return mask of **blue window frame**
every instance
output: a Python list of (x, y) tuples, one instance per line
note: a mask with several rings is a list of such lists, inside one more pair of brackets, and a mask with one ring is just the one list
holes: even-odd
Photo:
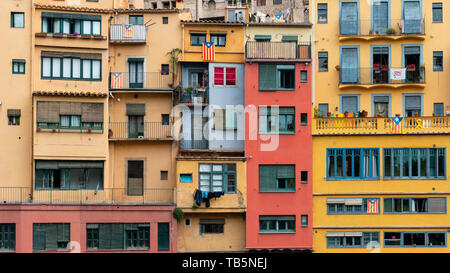
[(391, 213), (411, 213), (415, 214), (428, 213), (446, 213), (446, 197), (390, 197), (386, 197), (383, 201), (384, 213), (390, 214)]
[(340, 83), (345, 84), (356, 84), (360, 83), (360, 46), (340, 46)]
[(434, 51), (433, 54), (433, 71), (443, 71), (443, 52), (441, 51)]
[(320, 23), (327, 23), (327, 4), (325, 3), (320, 3), (317, 5), (318, 13), (317, 11), (318, 17), (317, 22)]
[(373, 203), (377, 206), (375, 215), (380, 212), (380, 198), (327, 198), (327, 214), (374, 214), (374, 212), (368, 210), (368, 199), (376, 199), (376, 203)]
[(359, 34), (359, 1), (340, 1), (339, 7), (340, 9), (340, 35), (355, 35)]
[(328, 52), (318, 52), (319, 71), (328, 71)]
[(403, 29), (402, 34), (419, 34), (424, 32), (424, 27), (422, 17), (422, 0), (402, 0), (402, 9)]
[(384, 247), (446, 247), (447, 241), (447, 231), (423, 231), (419, 232), (411, 231), (403, 231), (399, 232), (385, 231), (384, 234)]
[(363, 248), (374, 244), (374, 243), (378, 245), (380, 241), (380, 237), (379, 232), (352, 231), (345, 231), (335, 232), (337, 231), (327, 232), (327, 248)]
[(434, 112), (434, 114), (437, 116), (444, 116), (444, 104), (442, 103), (434, 103), (434, 108), (433, 106)]
[(327, 151), (327, 180), (379, 180), (379, 148), (329, 148)]
[(445, 179), (446, 175), (445, 165), (446, 167), (446, 148), (384, 148), (383, 152), (384, 172), (384, 179)]
[(443, 21), (443, 10), (442, 3), (432, 3), (432, 19), (433, 23), (442, 23)]
[(381, 34), (381, 35), (386, 34), (387, 30), (391, 27), (390, 18), (390, 0), (381, 0), (371, 5), (371, 29), (376, 35)]
[(296, 216), (294, 215), (277, 216), (271, 215), (259, 215), (259, 233), (296, 233)]

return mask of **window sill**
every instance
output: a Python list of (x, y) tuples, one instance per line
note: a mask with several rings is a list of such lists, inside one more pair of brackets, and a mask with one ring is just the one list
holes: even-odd
[(60, 78), (44, 77), (39, 78), (42, 80), (55, 80), (72, 81), (81, 81), (98, 82), (102, 82), (102, 79), (93, 79), (75, 78)]
[(84, 133), (99, 134), (103, 134), (105, 130), (101, 129), (93, 129), (90, 131), (87, 129), (67, 129), (57, 128), (53, 129), (45, 128), (41, 128), (37, 127), (37, 132), (45, 132), (64, 133)]
[(149, 248), (135, 248), (117, 249), (100, 249), (92, 248), (90, 249), (86, 249), (86, 252), (107, 252), (114, 251), (112, 252), (121, 251), (148, 251), (151, 249)]
[(46, 37), (57, 38), (76, 39), (86, 39), (101, 40), (105, 40), (107, 39), (106, 36), (98, 35), (85, 35), (77, 34), (79, 35), (66, 34), (62, 34), (44, 33), (35, 33), (35, 37), (42, 37), (42, 38)]
[(260, 135), (295, 135), (295, 132), (259, 132)]
[(392, 181), (399, 181), (416, 180), (446, 180), (446, 178), (444, 177), (420, 177), (418, 178), (414, 177), (396, 178), (383, 177), (383, 180)]
[(289, 232), (263, 232), (259, 231), (259, 234), (273, 234), (271, 235), (276, 234), (296, 234), (296, 233), (295, 231)]
[(326, 180), (329, 181), (380, 181), (380, 179), (379, 177), (375, 178), (328, 178), (327, 176)]

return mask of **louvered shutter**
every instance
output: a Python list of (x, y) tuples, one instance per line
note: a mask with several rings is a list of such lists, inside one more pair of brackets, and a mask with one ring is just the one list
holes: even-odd
[(276, 166), (271, 166), (269, 165), (265, 166), (261, 165), (260, 167), (259, 165), (259, 191), (262, 192), (275, 192), (277, 188), (277, 180), (276, 182), (277, 176), (277, 170)]
[(276, 79), (276, 65), (272, 64), (259, 64), (259, 90), (272, 90), (276, 89), (277, 84)]

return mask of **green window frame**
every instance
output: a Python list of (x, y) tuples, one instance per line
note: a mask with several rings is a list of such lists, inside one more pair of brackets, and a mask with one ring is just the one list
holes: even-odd
[(81, 119), (81, 115), (60, 115), (60, 128), (63, 129), (80, 129), (82, 126)]
[(41, 32), (49, 34), (62, 34), (97, 35), (102, 35), (102, 27), (101, 16), (99, 15), (75, 14), (65, 13), (43, 12), (41, 16)]
[(317, 6), (317, 23), (327, 23), (327, 4), (325, 3), (318, 3)]
[(24, 28), (25, 26), (25, 19), (24, 12), (11, 12), (11, 28)]
[(169, 251), (170, 249), (170, 223), (158, 223), (158, 251)]
[(379, 164), (380, 160), (380, 153), (379, 148), (328, 148), (326, 152), (327, 154), (327, 160), (326, 164), (327, 168), (327, 180), (379, 180), (380, 176)]
[(199, 221), (200, 231), (200, 235), (206, 234), (217, 235), (223, 235), (224, 231), (225, 219), (221, 218), (217, 219), (200, 219)]
[[(339, 215), (360, 214), (379, 214), (380, 210), (380, 198), (327, 198), (327, 214), (334, 215)], [(369, 199), (376, 199), (378, 208), (377, 209), (378, 213), (368, 213), (368, 208), (367, 204)]]
[(268, 165), (259, 164), (259, 192), (296, 192), (296, 179), (295, 174), (296, 172), (294, 164)]
[(141, 15), (129, 15), (129, 24), (136, 25), (142, 25), (144, 24), (143, 20), (143, 16)]
[(86, 226), (87, 250), (90, 251), (113, 250), (148, 250), (150, 247), (150, 223), (88, 223)]
[(388, 180), (403, 179), (446, 179), (446, 148), (384, 148), (383, 152), (384, 170), (384, 179)]
[(12, 73), (15, 74), (25, 74), (25, 60), (12, 59)]
[(1, 224), (0, 225), (0, 251), (15, 251), (16, 236), (15, 235), (15, 224), (3, 223)]
[(296, 233), (296, 215), (259, 215), (259, 233)]
[(237, 191), (237, 178), (236, 165), (235, 163), (219, 164), (204, 164), (202, 163), (198, 165), (199, 169), (199, 190), (207, 192), (223, 192), (227, 194), (235, 194)]
[(60, 80), (69, 80), (92, 81), (102, 81), (102, 60), (94, 59), (84, 59), (69, 57), (59, 58), (51, 57), (47, 57), (41, 56), (41, 79)]
[(378, 232), (356, 231), (342, 232), (331, 231), (333, 232), (327, 232), (326, 238), (327, 240), (327, 248), (366, 248), (370, 246), (376, 246), (374, 245), (380, 246), (380, 233)]
[(48, 251), (65, 250), (69, 251), (70, 233), (70, 223), (33, 223), (33, 251)]
[(295, 134), (295, 107), (289, 107), (267, 106), (259, 106), (259, 134)]
[(274, 91), (291, 90), (295, 90), (295, 65), (291, 64), (259, 64), (258, 67), (259, 91)]

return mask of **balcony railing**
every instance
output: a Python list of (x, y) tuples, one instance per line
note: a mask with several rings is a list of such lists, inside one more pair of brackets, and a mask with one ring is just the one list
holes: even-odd
[(425, 34), (425, 23), (424, 19), (399, 19), (395, 20), (340, 20), (340, 35), (347, 36), (345, 35), (356, 36), (367, 36), (390, 35), (421, 35)]
[(90, 205), (133, 204), (175, 204), (175, 189), (171, 188), (151, 188), (139, 189), (140, 195), (128, 195), (129, 189), (123, 188), (108, 188), (96, 190), (69, 190), (41, 189), (37, 190), (30, 187), (2, 187), (0, 190), (0, 204), (59, 204)]
[(110, 26), (110, 43), (146, 43), (146, 25), (128, 25), (114, 24)]
[(109, 140), (158, 140), (165, 139), (172, 140), (172, 123), (152, 122), (145, 122), (141, 124), (136, 124), (125, 122), (109, 122)]
[(248, 41), (246, 45), (246, 58), (249, 59), (311, 59), (311, 48), (309, 43), (301, 43), (299, 44), (295, 42), (268, 42)]
[(370, 68), (339, 68), (339, 74), (340, 84), (359, 84), (363, 85), (378, 84), (395, 84), (410, 83), (425, 83), (425, 68), (412, 65), (404, 68), (397, 68), (381, 65), (375, 65)]
[(206, 86), (205, 88), (181, 88), (181, 90), (178, 95), (178, 102), (180, 103), (193, 104), (207, 104), (209, 99), (209, 90)]
[(110, 75), (109, 88), (114, 90), (127, 89), (172, 89), (172, 73), (150, 72), (111, 72)]
[(361, 117), (353, 118), (313, 118), (313, 135), (353, 135), (366, 134), (370, 135), (377, 134), (435, 134), (450, 133), (450, 117), (446, 116), (442, 116), (438, 117), (406, 117), (402, 119), (398, 125), (390, 118)]
[(209, 148), (209, 144), (208, 140), (182, 140), (181, 144), (181, 148), (186, 150), (187, 149), (204, 150)]

